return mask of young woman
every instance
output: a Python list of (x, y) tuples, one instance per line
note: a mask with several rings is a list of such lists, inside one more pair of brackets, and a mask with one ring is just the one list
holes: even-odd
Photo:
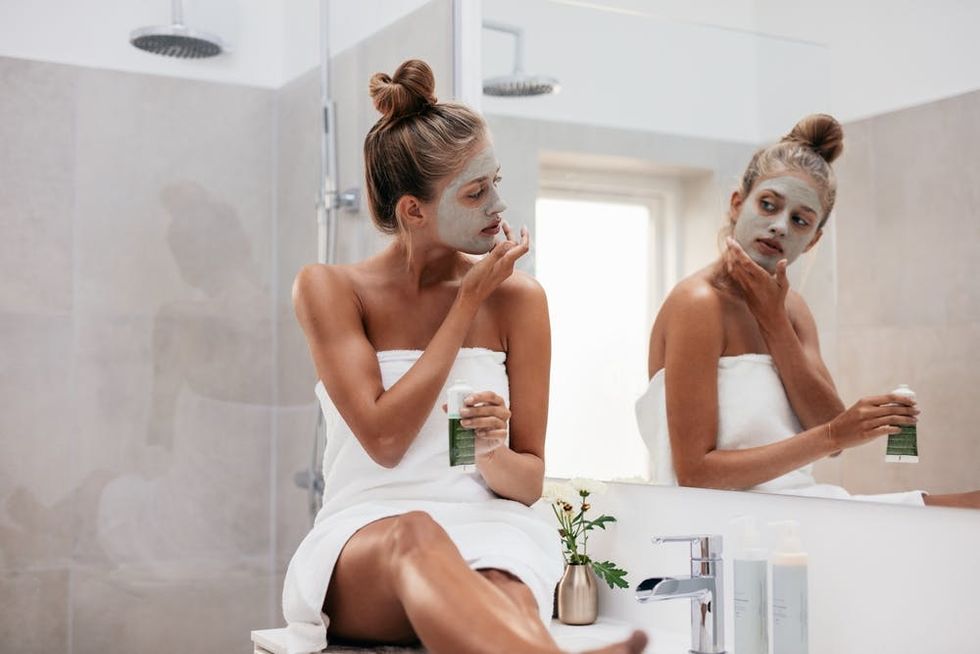
[[(846, 411), (820, 353), (815, 322), (803, 298), (789, 287), (785, 268), (819, 241), (835, 200), (836, 181), (830, 165), (842, 150), (843, 133), (838, 121), (827, 115), (808, 115), (780, 142), (755, 153), (730, 201), (729, 230), (724, 253), (717, 261), (680, 282), (665, 301), (651, 333), (648, 364), (651, 383), (636, 407), (640, 431), (652, 455), (653, 480), (659, 483), (728, 489), (747, 489), (829, 497), (853, 497), (840, 487), (816, 483), (811, 472), (814, 461), (916, 424), (919, 408), (905, 397), (888, 394), (863, 398)], [(978, 501), (977, 493), (942, 497), (914, 491), (866, 497), (895, 503), (973, 505)]]
[[(517, 240), (499, 214), (506, 208), (497, 193), (499, 167), (484, 121), (467, 107), (436, 101), (432, 72), (424, 62), (412, 60), (401, 65), (392, 77), (376, 73), (369, 88), (381, 117), (365, 139), (367, 193), (376, 226), (396, 238), (382, 253), (351, 266), (307, 265), (296, 278), (293, 299), (321, 382), (316, 387), (328, 424), (323, 508), (288, 566), (283, 599), (291, 652), (320, 651), (329, 637), (365, 643), (422, 643), (433, 653), (559, 652), (546, 627), (562, 563), (554, 527), (529, 508), (541, 495), (550, 357), (550, 330), (545, 295), (533, 278), (513, 271), (514, 264), (530, 247), (526, 228)], [(477, 390), (465, 400), (464, 425), (476, 429), (478, 455), (474, 471), (449, 466), (447, 418), (442, 408), (447, 386), (460, 378)], [(627, 641), (601, 651), (640, 652), (646, 639), (639, 631)]]

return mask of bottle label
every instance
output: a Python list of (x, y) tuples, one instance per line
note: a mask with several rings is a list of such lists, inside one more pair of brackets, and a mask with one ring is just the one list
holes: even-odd
[(803, 566), (773, 566), (773, 652), (781, 654), (808, 654), (808, 609), (807, 586), (807, 568)]
[(735, 559), (734, 564), (734, 628), (735, 650), (738, 654), (768, 654), (767, 579), (767, 562), (763, 560), (743, 560)]

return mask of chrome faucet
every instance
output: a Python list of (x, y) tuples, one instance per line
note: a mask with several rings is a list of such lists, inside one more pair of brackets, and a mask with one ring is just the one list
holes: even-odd
[(681, 598), (691, 598), (692, 654), (724, 654), (724, 603), (723, 580), (722, 535), (697, 535), (693, 536), (654, 538), (653, 543), (658, 544), (670, 542), (689, 542), (691, 549), (691, 577), (655, 577), (644, 580), (636, 587), (636, 599), (641, 603)]

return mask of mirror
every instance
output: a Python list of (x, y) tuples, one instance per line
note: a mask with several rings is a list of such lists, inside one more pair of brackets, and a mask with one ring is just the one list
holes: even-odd
[[(833, 3), (818, 13), (772, 1), (743, 6), (688, 7), (685, 3), (620, 0), (593, 3), (500, 0), (483, 4), (483, 21), (522, 30), (524, 72), (558, 79), (560, 93), (531, 97), (482, 97), (482, 108), (494, 136), (511, 222), (530, 226), (536, 245), (526, 263), (548, 292), (553, 332), (552, 392), (547, 455), (548, 474), (650, 482), (652, 458), (638, 431), (634, 404), (649, 386), (647, 359), (651, 325), (674, 285), (720, 257), (719, 232), (725, 224), (729, 199), (756, 148), (775, 142), (805, 115), (826, 111), (844, 126), (843, 154), (833, 165), (838, 181), (837, 202), (819, 243), (789, 267), (789, 285), (803, 296), (815, 320), (822, 356), (845, 406), (907, 383), (919, 395), (918, 464), (886, 463), (884, 437), (815, 462), (814, 481), (864, 495), (924, 490), (936, 495), (980, 489), (980, 443), (971, 435), (980, 413), (974, 398), (980, 380), (977, 323), (980, 318), (980, 216), (974, 190), (980, 178), (973, 154), (980, 143), (980, 72), (963, 62), (977, 59), (979, 48), (959, 26), (975, 22), (978, 10), (953, 3), (908, 10), (884, 25), (873, 9)], [(500, 29), (482, 30), (483, 80), (513, 72), (514, 36)]]

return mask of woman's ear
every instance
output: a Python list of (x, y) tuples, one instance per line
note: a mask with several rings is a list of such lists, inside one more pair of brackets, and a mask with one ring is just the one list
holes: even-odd
[(415, 229), (424, 225), (426, 220), (426, 213), (422, 203), (417, 197), (410, 195), (403, 195), (396, 204), (396, 216), (403, 229)]
[(812, 239), (803, 251), (804, 253), (809, 251), (813, 247), (814, 247), (821, 237), (823, 232), (822, 228), (818, 228), (814, 235)]
[(743, 203), (743, 199), (739, 191), (733, 191), (730, 200), (729, 217), (730, 225), (735, 225)]

